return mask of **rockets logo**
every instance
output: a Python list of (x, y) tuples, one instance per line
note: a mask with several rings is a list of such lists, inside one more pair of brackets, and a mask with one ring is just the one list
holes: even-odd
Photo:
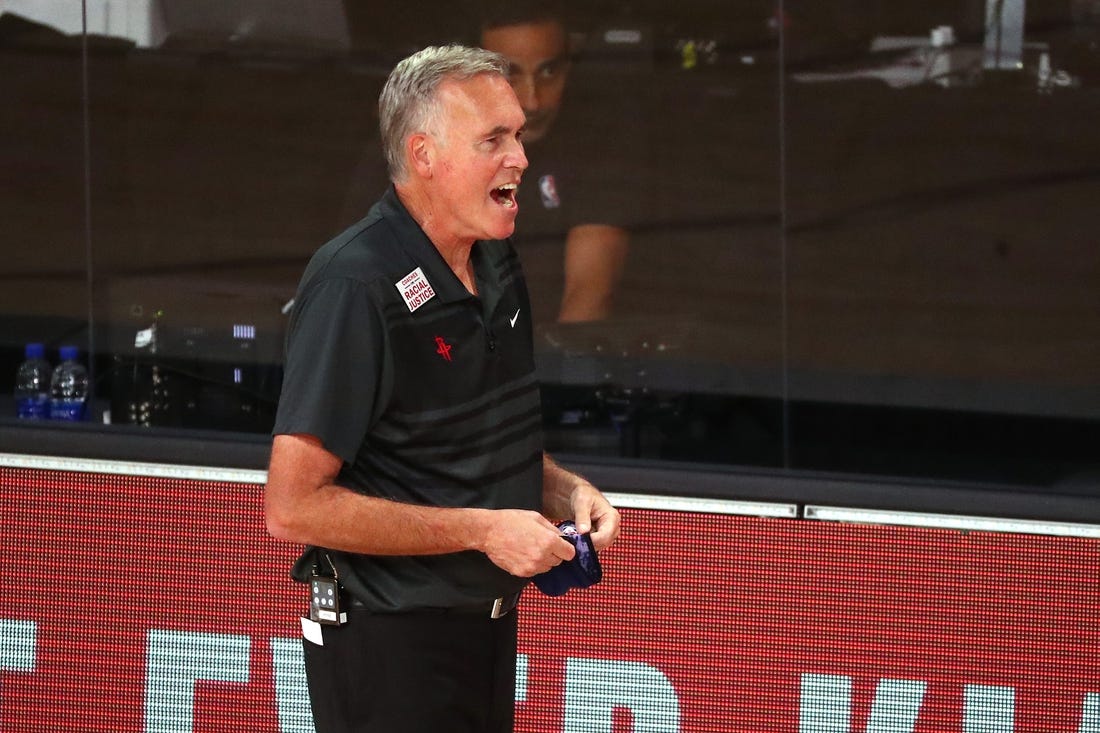
[(436, 335), (435, 340), (437, 347), (436, 353), (442, 356), (448, 362), (452, 361), (451, 353), (452, 345), (446, 343), (443, 337)]

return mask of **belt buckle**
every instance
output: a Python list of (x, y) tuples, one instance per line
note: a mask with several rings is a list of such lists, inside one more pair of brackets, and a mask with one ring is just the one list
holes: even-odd
[(493, 600), (489, 618), (493, 620), (498, 619), (505, 615), (508, 612), (503, 608), (504, 604), (504, 597), (499, 597)]

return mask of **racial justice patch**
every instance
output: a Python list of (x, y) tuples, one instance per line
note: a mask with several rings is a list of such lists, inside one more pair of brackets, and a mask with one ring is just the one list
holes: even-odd
[(410, 311), (415, 311), (436, 295), (434, 290), (423, 274), (422, 270), (419, 266), (395, 284)]

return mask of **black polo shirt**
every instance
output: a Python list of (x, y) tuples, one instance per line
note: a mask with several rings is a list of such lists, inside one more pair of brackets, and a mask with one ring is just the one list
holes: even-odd
[[(542, 493), (542, 440), (539, 395), (534, 368), (530, 306), (525, 282), (515, 250), (505, 241), (478, 241), (471, 252), (480, 296), (471, 296), (390, 188), (364, 219), (319, 249), (305, 270), (290, 318), (284, 380), (274, 434), (310, 433), (345, 461), (337, 482), (355, 491), (402, 502), (435, 506), (540, 509)], [(445, 555), (398, 557), (330, 553), (344, 587), (371, 610), (387, 611), (472, 604), (519, 591), (527, 582), (498, 569), (483, 553), (470, 551)], [(296, 579), (305, 581), (317, 554), (309, 547), (293, 570)]]

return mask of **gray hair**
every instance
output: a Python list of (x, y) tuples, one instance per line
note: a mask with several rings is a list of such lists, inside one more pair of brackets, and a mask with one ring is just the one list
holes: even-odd
[(495, 74), (507, 78), (508, 63), (503, 56), (483, 49), (454, 45), (428, 47), (400, 61), (391, 72), (379, 97), (379, 109), (381, 140), (391, 180), (400, 183), (407, 175), (403, 145), (410, 134), (423, 131), (432, 123), (437, 110), (437, 89), (444, 81), (453, 80), (464, 81), (481, 74)]

